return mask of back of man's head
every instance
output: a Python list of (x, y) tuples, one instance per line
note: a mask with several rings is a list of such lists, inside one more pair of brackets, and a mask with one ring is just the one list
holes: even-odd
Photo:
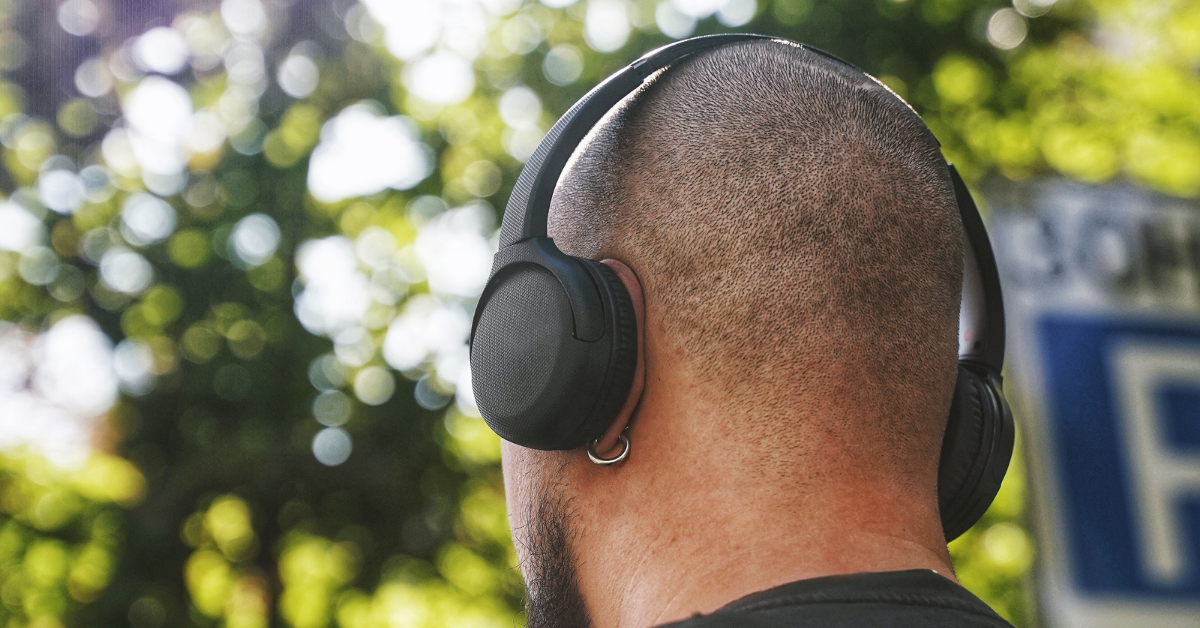
[(663, 348), (659, 359), (649, 352), (648, 377), (675, 368), (722, 414), (705, 420), (735, 422), (746, 446), (770, 466), (832, 442), (849, 464), (867, 458), (882, 471), (912, 476), (926, 486), (933, 476), (956, 373), (956, 337), (962, 270), (961, 228), (946, 167), (936, 141), (916, 114), (884, 86), (822, 55), (781, 42), (753, 42), (727, 46), (688, 58), (665, 71), (598, 125), (561, 182), (550, 213), (550, 234), (567, 254), (620, 259), (635, 271), (645, 292), (647, 344)]

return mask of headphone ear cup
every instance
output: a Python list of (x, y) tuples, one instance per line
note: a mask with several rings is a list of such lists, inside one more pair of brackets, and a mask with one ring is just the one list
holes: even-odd
[[(472, 387), (480, 411), (488, 425), (504, 439), (525, 447), (546, 450), (575, 449), (600, 436), (619, 412), (630, 387), (637, 359), (637, 328), (631, 298), (615, 272), (600, 263), (577, 258), (562, 258), (555, 271), (538, 263), (516, 264), (493, 276), (481, 302), (471, 346)], [(565, 282), (598, 298), (586, 310), (574, 311)], [(603, 333), (593, 340), (580, 340), (575, 333), (583, 319), (602, 321)]]
[(939, 506), (943, 528), (947, 542), (958, 537), (977, 522), (995, 498), (1010, 462), (1013, 448), (1014, 430), (1011, 414), (999, 388), (999, 379), (976, 373), (971, 367), (960, 364), (940, 457), (938, 481)]

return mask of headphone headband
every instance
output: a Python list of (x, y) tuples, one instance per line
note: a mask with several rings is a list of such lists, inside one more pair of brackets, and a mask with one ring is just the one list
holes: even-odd
[(983, 220), (969, 191), (955, 167), (947, 163), (964, 231), (964, 272), (962, 305), (960, 309), (959, 352), (960, 362), (973, 363), (988, 368), (997, 378), (1001, 375), (1005, 351), (1006, 330), (1001, 286), (995, 257)]
[(547, 220), (554, 189), (570, 157), (589, 132), (618, 102), (638, 88), (651, 74), (683, 58), (700, 51), (740, 41), (774, 38), (753, 34), (721, 34), (682, 40), (653, 50), (611, 76), (593, 88), (564, 114), (549, 131), (525, 165), (509, 198), (503, 218), (499, 243), (501, 249), (531, 237), (547, 236)]

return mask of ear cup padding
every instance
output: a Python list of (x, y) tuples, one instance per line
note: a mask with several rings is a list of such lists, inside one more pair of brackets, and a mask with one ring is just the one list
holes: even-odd
[(982, 405), (983, 383), (971, 373), (959, 366), (954, 393), (943, 440), (939, 466), (938, 486), (940, 505), (944, 513), (946, 504), (958, 493), (966, 481), (979, 457), (983, 428)]
[(977, 373), (970, 367), (960, 364), (953, 399), (942, 446), (938, 480), (939, 508), (947, 541), (957, 538), (980, 518), (995, 498), (1010, 461), (1013, 447), (1014, 432), (1011, 414), (1002, 396), (998, 377), (990, 377), (984, 372)]
[(623, 407), (631, 388), (637, 362), (637, 320), (630, 294), (616, 273), (607, 265), (589, 259), (580, 259), (588, 268), (595, 273), (606, 308), (606, 319), (612, 313), (614, 338), (613, 353), (606, 384), (602, 394), (585, 443), (600, 437), (609, 427)]

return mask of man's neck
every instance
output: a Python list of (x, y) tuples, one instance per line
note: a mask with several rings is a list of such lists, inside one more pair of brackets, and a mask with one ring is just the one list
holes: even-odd
[(709, 613), (745, 595), (797, 580), (848, 573), (888, 571), (925, 568), (954, 579), (933, 499), (921, 504), (897, 500), (895, 491), (874, 481), (837, 486), (824, 482), (819, 490), (781, 497), (776, 487), (754, 487), (721, 474), (697, 471), (683, 490), (654, 479), (655, 474), (645, 474), (647, 481), (631, 484), (626, 473), (619, 493), (602, 492), (607, 497), (578, 511), (574, 552), (579, 560), (577, 576), (596, 628), (642, 628), (685, 618), (696, 613)]
[[(749, 543), (731, 543), (724, 548), (714, 547), (713, 555), (696, 560), (667, 561), (659, 566), (666, 569), (660, 577), (646, 578), (663, 584), (634, 592), (645, 583), (638, 575), (625, 584), (624, 589), (643, 602), (639, 613), (621, 614), (613, 626), (652, 626), (682, 619), (697, 613), (709, 613), (741, 597), (794, 581), (848, 573), (894, 571), (910, 569), (929, 569), (953, 578), (950, 565), (933, 551), (909, 539), (857, 530), (823, 531), (799, 538), (797, 534), (765, 534)], [(764, 531), (773, 527), (773, 522), (763, 521), (758, 528)], [(601, 628), (607, 624), (597, 619), (594, 626)], [(680, 551), (676, 556), (681, 557), (688, 553)]]

